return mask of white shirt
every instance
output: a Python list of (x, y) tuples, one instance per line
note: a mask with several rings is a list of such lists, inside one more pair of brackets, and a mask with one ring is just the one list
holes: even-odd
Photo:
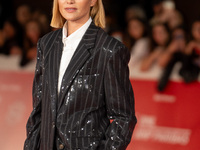
[(63, 47), (62, 55), (60, 65), (58, 81), (58, 94), (60, 91), (62, 80), (62, 79), (67, 68), (72, 57), (82, 38), (92, 21), (92, 20), (90, 17), (89, 20), (82, 26), (77, 30), (67, 37), (67, 23), (66, 21), (63, 27), (62, 41), (64, 46)]

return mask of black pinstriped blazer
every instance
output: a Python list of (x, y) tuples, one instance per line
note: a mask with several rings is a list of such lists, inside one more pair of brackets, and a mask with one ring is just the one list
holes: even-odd
[[(59, 96), (57, 91), (59, 66), (63, 47), (62, 38), (62, 29), (51, 32), (40, 39), (38, 43), (38, 48), (37, 61), (34, 81), (33, 86), (33, 110), (27, 123), (27, 138), (24, 147), (25, 150), (54, 150), (58, 149), (73, 150), (124, 150), (130, 142), (133, 130), (135, 126), (136, 122), (133, 91), (129, 79), (129, 73), (128, 69), (129, 53), (123, 44), (109, 36), (100, 28), (91, 23), (75, 52), (64, 75), (61, 86), (61, 90)], [(113, 120), (111, 124), (109, 120)]]

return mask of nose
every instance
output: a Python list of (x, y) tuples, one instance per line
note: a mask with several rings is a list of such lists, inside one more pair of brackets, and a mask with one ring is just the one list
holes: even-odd
[(75, 0), (67, 0), (68, 5), (69, 4), (73, 4)]

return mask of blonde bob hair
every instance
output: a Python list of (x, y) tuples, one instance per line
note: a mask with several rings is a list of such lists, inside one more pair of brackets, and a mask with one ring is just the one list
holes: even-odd
[[(96, 26), (98, 26), (102, 28), (105, 28), (105, 13), (103, 5), (102, 0), (97, 0), (96, 4), (92, 7), (90, 11), (90, 15), (94, 22)], [(54, 0), (53, 5), (53, 13), (51, 23), (50, 25), (55, 28), (62, 28), (66, 20), (61, 14), (59, 10), (59, 7), (58, 0)]]

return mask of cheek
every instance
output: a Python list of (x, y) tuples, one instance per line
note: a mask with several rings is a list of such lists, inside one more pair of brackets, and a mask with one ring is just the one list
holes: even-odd
[(64, 17), (65, 15), (64, 9), (63, 5), (59, 5), (59, 7), (58, 8), (61, 15), (62, 16)]
[(168, 37), (167, 35), (161, 35), (159, 39), (160, 40), (160, 44), (164, 45), (163, 44), (165, 45), (167, 43)]
[(145, 30), (141, 27), (139, 27), (137, 32), (138, 32), (139, 35), (142, 36), (144, 31)]
[(88, 3), (87, 5), (83, 5), (82, 10), (82, 12), (89, 12), (90, 10), (90, 5)]
[(59, 11), (62, 11), (64, 5), (63, 0), (59, 0), (58, 3), (58, 7)]
[(132, 30), (131, 34), (135, 39), (136, 37), (136, 39), (141, 37), (141, 32), (139, 30), (135, 29), (133, 30)]
[(58, 5), (63, 5), (65, 2), (65, 0), (58, 0)]
[(163, 42), (166, 43), (168, 39), (168, 37), (166, 33), (164, 36), (163, 34)]
[(155, 33), (154, 37), (154, 41), (155, 40), (157, 44), (163, 44), (164, 39), (163, 35), (159, 33)]
[(83, 0), (83, 1), (79, 3), (79, 5), (82, 9), (82, 11), (86, 11), (86, 12), (90, 10), (91, 4), (91, 0), (87, 1), (89, 0)]
[(200, 39), (200, 34), (198, 32), (194, 32), (196, 33), (193, 33), (193, 37), (197, 40)]
[(153, 38), (156, 42), (159, 37), (159, 34), (157, 32), (153, 32)]

